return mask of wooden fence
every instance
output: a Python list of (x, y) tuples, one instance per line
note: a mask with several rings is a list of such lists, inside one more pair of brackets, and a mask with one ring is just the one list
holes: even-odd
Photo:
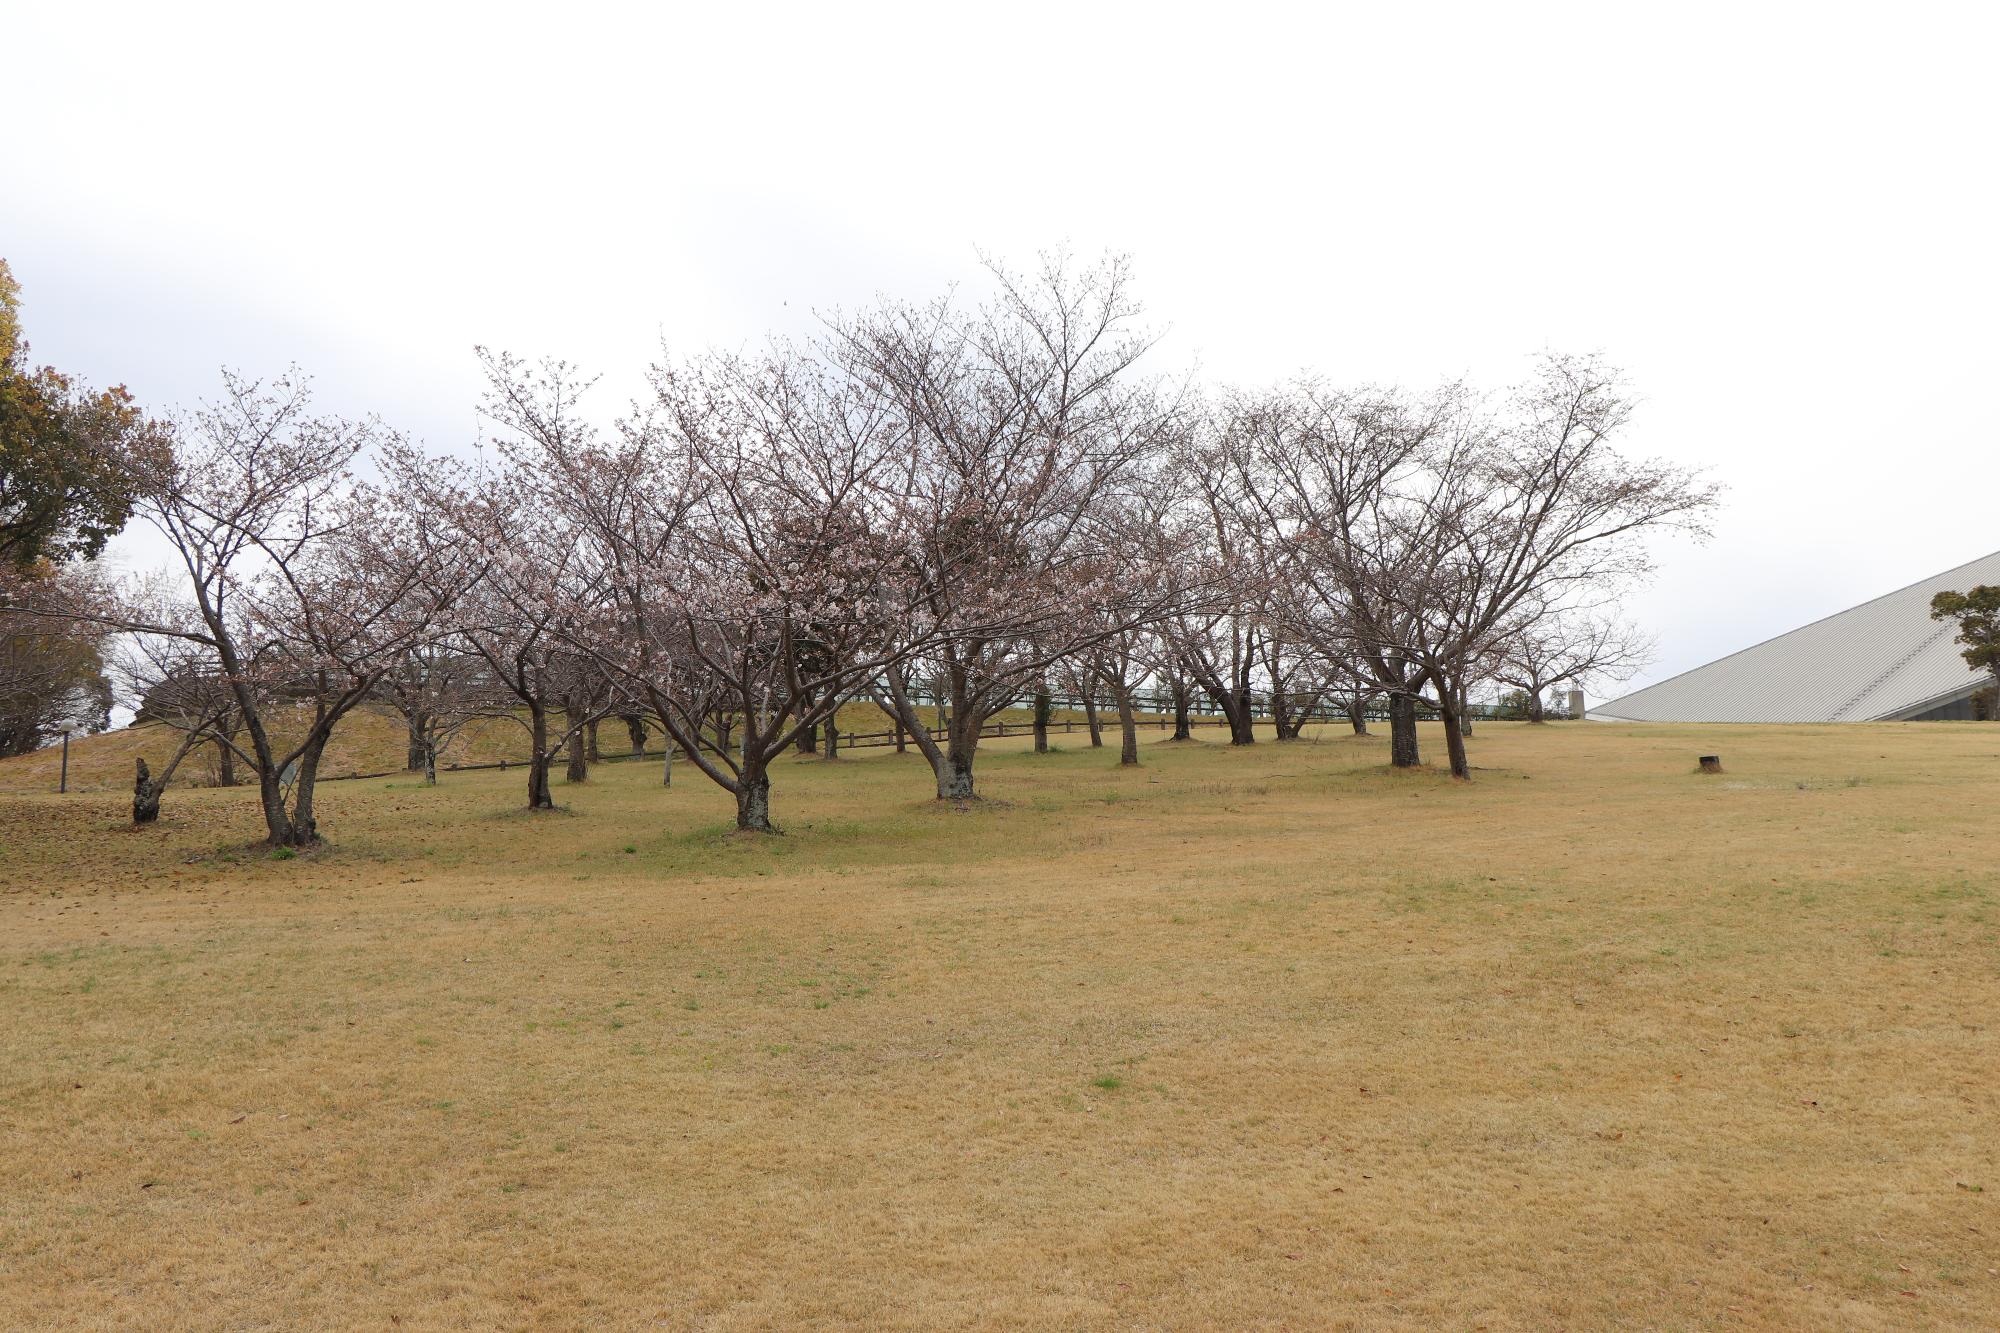
[[(898, 743), (898, 729), (876, 732), (839, 734), (838, 749), (886, 747)], [(1032, 721), (996, 721), (981, 727), (980, 739), (990, 739), (1031, 736), (1035, 730)], [(591, 763), (664, 761), (666, 751), (641, 749), (618, 754), (602, 753)], [(485, 763), (440, 765), (440, 772), (472, 772), (527, 767), (527, 759)], [(1189, 710), (1189, 727), (1227, 726), (1227, 719), (1212, 707)], [(421, 770), (403, 769), (379, 772), (325, 775), (319, 781), (364, 780), (404, 776)], [(1088, 730), (1088, 720), (1050, 720), (1045, 728), (1049, 734), (1073, 734), (1080, 729)], [(1349, 719), (1345, 712), (1315, 708), (1306, 715), (1307, 723), (1346, 723)], [(1169, 730), (1176, 724), (1172, 715), (1140, 718), (1135, 725), (1146, 730)], [(1105, 713), (1099, 725), (1104, 732), (1116, 732), (1120, 725), (1114, 709), (1099, 703)], [(1369, 722), (1387, 722), (1387, 712), (1370, 708), (1363, 713)], [(925, 728), (933, 742), (943, 743), (948, 737), (944, 727)], [(1483, 719), (1497, 716), (1497, 711), (1489, 706), (1474, 706), (1473, 716)], [(1082, 705), (1052, 698), (1052, 706), (1082, 711)], [(1435, 720), (1435, 710), (1419, 709), (1420, 720)], [(565, 754), (557, 754), (550, 759), (551, 768), (566, 763)], [(906, 743), (913, 736), (905, 729), (900, 732)], [(686, 755), (683, 748), (675, 746), (676, 755)], [(1269, 722), (1267, 714), (1257, 720)]]

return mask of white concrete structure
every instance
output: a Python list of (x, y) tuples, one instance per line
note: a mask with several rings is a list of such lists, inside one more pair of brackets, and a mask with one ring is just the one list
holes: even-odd
[(1928, 607), (1935, 593), (2000, 583), (1999, 551), (1589, 710), (1589, 718), (1607, 720), (1705, 722), (1829, 722), (1973, 717), (1973, 696), (1992, 684), (1992, 677), (1966, 666), (1953, 623), (1931, 620)]

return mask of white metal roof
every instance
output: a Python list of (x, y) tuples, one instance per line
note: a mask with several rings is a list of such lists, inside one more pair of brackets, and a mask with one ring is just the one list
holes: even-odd
[(1934, 593), (2000, 583), (1999, 551), (1591, 709), (1587, 716), (1612, 720), (1711, 722), (1802, 722), (1891, 720), (1910, 716), (1969, 693), (1990, 678), (1964, 663), (1953, 623), (1931, 620), (1928, 609)]

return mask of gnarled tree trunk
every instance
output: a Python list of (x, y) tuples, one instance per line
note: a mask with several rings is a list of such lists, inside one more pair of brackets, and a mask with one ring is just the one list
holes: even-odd
[(1232, 745), (1249, 745), (1255, 743), (1254, 727), (1255, 717), (1253, 702), (1247, 679), (1237, 684), (1234, 694), (1234, 706), (1229, 715)]
[(136, 758), (136, 771), (132, 809), (134, 825), (156, 822), (159, 816), (161, 795), (164, 784), (155, 785), (144, 757)]
[(737, 826), (739, 830), (763, 833), (776, 832), (770, 820), (770, 779), (760, 764), (752, 764), (747, 758), (737, 779)]
[(963, 727), (955, 725), (949, 728), (943, 766), (937, 770), (937, 799), (961, 801), (973, 799), (976, 795), (974, 783), (974, 760), (977, 747), (960, 736)]

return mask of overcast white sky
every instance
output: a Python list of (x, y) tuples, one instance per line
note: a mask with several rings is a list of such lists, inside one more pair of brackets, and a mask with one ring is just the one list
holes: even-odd
[(260, 373), (304, 364), (328, 408), (372, 412), (442, 448), (474, 438), (475, 343), (571, 357), (629, 384), (659, 345), (739, 344), (881, 292), (921, 298), (973, 273), (980, 250), (1023, 261), (1050, 245), (1130, 251), (1167, 359), (1224, 382), (1257, 383), (1310, 367), (1338, 381), (1514, 380), (1537, 349), (1601, 350), (1627, 369), (1644, 400), (1632, 447), (1710, 466), (1729, 489), (1713, 543), (1662, 545), (1659, 580), (1627, 608), (1661, 643), (1653, 680), (2000, 547), (1993, 379), (2000, 360), (1998, 6), (1672, 5), (961, 6), (53, 5), (0, 0), (6, 113), (0, 162), (0, 249), (23, 284), (35, 357), (171, 408), (211, 393), (222, 364)]

